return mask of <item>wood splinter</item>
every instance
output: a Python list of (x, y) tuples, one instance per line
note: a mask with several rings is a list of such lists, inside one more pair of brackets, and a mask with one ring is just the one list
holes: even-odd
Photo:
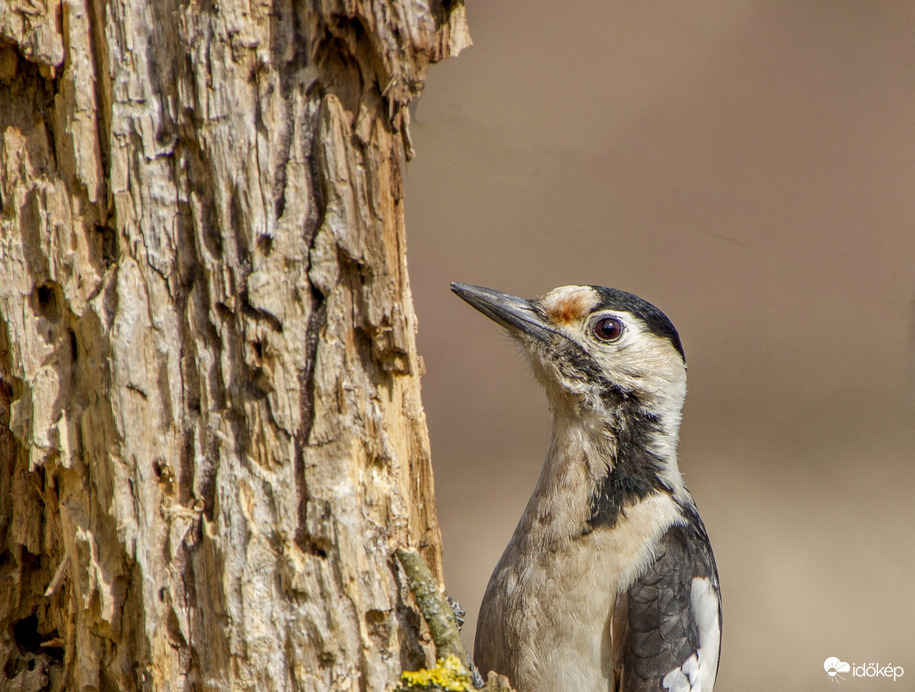
[[(422, 557), (416, 550), (405, 548), (398, 548), (396, 555), (406, 574), (408, 585), (429, 628), (436, 650), (436, 656), (438, 660), (446, 659), (449, 655), (455, 656), (467, 666), (471, 674), (476, 674), (461, 640), (457, 621), (453, 610), (435, 578)], [(480, 688), (482, 692), (513, 692), (508, 680), (503, 676), (490, 671), (485, 685)], [(482, 685), (482, 680), (476, 676), (476, 685)]]

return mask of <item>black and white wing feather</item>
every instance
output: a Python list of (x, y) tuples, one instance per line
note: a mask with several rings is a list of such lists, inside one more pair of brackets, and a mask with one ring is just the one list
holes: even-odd
[(720, 648), (721, 616), (717, 569), (705, 529), (693, 506), (684, 507), (685, 523), (672, 525), (659, 541), (652, 564), (617, 600), (612, 621), (612, 652), (614, 668), (614, 692), (711, 692), (717, 672)]

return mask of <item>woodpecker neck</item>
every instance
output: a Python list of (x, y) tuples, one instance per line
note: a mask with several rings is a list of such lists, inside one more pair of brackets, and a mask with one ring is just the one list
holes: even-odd
[[(585, 465), (590, 481), (589, 514), (587, 523), (591, 530), (601, 526), (613, 526), (626, 508), (652, 494), (668, 493), (681, 502), (691, 502), (677, 465), (677, 446), (682, 404), (685, 391), (685, 386), (679, 392), (667, 390), (666, 396), (662, 397), (627, 392), (617, 388), (604, 388), (585, 395), (550, 397), (553, 408), (553, 424), (551, 450), (582, 450), (579, 458)], [(557, 454), (550, 454), (547, 463), (564, 463)]]

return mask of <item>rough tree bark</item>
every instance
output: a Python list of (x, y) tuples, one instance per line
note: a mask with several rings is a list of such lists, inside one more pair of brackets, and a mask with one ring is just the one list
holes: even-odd
[(468, 43), (461, 0), (4, 0), (0, 5), (0, 656), (0, 689), (232, 689), (381, 690), (397, 679), (401, 668), (428, 663), (419, 621), (392, 555), (397, 545), (419, 546), (434, 570), (440, 570), (440, 547), (414, 337), (415, 320), (406, 272), (401, 177), (409, 149), (407, 105), (420, 91), (428, 64), (456, 53)]

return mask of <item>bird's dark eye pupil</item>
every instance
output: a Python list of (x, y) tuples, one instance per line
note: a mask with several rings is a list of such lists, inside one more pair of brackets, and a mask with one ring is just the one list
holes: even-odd
[(600, 339), (604, 341), (613, 341), (617, 339), (622, 335), (623, 327), (621, 321), (613, 317), (605, 317), (596, 322), (594, 328), (595, 335)]

